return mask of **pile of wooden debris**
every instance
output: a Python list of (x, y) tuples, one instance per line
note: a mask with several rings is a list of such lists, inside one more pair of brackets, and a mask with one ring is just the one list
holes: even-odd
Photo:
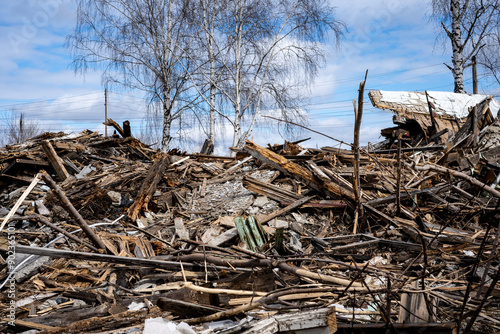
[[(132, 137), (106, 138), (89, 131), (74, 135), (48, 133), (18, 145), (9, 146), (0, 151), (1, 218), (0, 251), (0, 302), (1, 332), (86, 333), (130, 333), (165, 328), (164, 333), (276, 333), (314, 329), (332, 333), (424, 333), (491, 332), (500, 330), (499, 252), (499, 134), (498, 117), (481, 132), (470, 124), (457, 130), (455, 144), (417, 147), (399, 137), (391, 146), (361, 149), (357, 160), (352, 150), (335, 148), (306, 149), (298, 142), (264, 148), (250, 141), (234, 158), (172, 152), (166, 154), (154, 151)], [(169, 321), (188, 323), (182, 329)]]

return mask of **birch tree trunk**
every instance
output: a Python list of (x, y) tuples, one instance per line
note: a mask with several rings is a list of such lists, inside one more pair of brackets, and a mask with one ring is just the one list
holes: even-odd
[(172, 102), (170, 98), (170, 92), (169, 88), (171, 83), (171, 73), (168, 67), (168, 60), (170, 57), (172, 43), (173, 25), (172, 20), (173, 0), (169, 0), (168, 5), (167, 20), (167, 29), (165, 39), (164, 56), (164, 60), (162, 63), (163, 95), (163, 126), (161, 148), (161, 152), (167, 152), (169, 149), (169, 145), (171, 141), (171, 137), (170, 133), (171, 129), (171, 124), (173, 119), (172, 114)]
[(215, 141), (215, 99), (216, 89), (215, 82), (216, 78), (215, 67), (215, 59), (213, 47), (214, 41), (214, 34), (215, 14), (210, 15), (207, 3), (205, 0), (203, 0), (204, 23), (208, 30), (205, 30), (205, 34), (207, 41), (207, 51), (209, 59), (210, 72), (209, 76), (210, 80), (210, 87), (209, 98), (210, 108), (209, 115), (210, 119), (209, 130), (209, 138), (213, 144)]
[(163, 103), (163, 129), (162, 134), (161, 151), (165, 153), (169, 150), (169, 145), (172, 139), (170, 133), (171, 133), (172, 115), (172, 104), (169, 97), (168, 98), (168, 93), (165, 93)]
[(238, 3), (238, 15), (236, 27), (235, 58), (236, 73), (235, 76), (235, 102), (234, 104), (235, 112), (233, 142), (233, 146), (237, 146), (240, 138), (242, 115), (241, 104), (242, 104), (241, 100), (242, 74), (242, 61), (241, 56), (243, 26), (244, 22), (243, 23), (244, 2), (240, 0)]
[(453, 61), (452, 59), (453, 67), (452, 71), (454, 78), (454, 93), (465, 93), (464, 84), (463, 71), (464, 73), (463, 51), (462, 36), (461, 27), (462, 13), (459, 0), (451, 0), (450, 7), (452, 18), (452, 29), (450, 38), (451, 40), (453, 56)]

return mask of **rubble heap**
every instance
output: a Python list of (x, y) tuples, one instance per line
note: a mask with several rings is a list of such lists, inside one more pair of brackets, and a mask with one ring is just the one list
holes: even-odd
[[(171, 328), (164, 332), (231, 333), (271, 333), (326, 328), (331, 333), (397, 332), (456, 333), (458, 328), (471, 332), (491, 332), (500, 330), (500, 298), (498, 261), (500, 176), (498, 117), (480, 132), (472, 126), (458, 130), (462, 139), (451, 145), (429, 142), (423, 147), (414, 147), (407, 139), (360, 150), (359, 166), (350, 147), (307, 149), (299, 142), (263, 147), (249, 141), (235, 158), (183, 153), (177, 150), (165, 153), (153, 150), (132, 137), (104, 137), (88, 130), (76, 135), (47, 133), (21, 144), (8, 146), (0, 150), (0, 172), (2, 229), (0, 236), (1, 332), (10, 333), (32, 330), (43, 333), (98, 332), (114, 333), (151, 332), (153, 328)], [(356, 172), (361, 183), (356, 188)]]

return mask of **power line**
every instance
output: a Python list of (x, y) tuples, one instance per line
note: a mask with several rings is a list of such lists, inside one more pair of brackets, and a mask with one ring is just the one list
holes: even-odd
[[(433, 67), (442, 65), (442, 63), (437, 64), (429, 65), (428, 65), (420, 67), (398, 70), (372, 74), (369, 75), (370, 78), (375, 78), (383, 76), (390, 74), (401, 73), (409, 72), (421, 69)], [(354, 77), (350, 78), (340, 79), (329, 81), (319, 82), (317, 85), (329, 84), (334, 83), (340, 83), (352, 81), (358, 81), (362, 78), (358, 77)]]
[(26, 102), (11, 104), (0, 105), (1, 107), (5, 108), (9, 108), (18, 106), (34, 104), (39, 103), (45, 103), (62, 99), (66, 99), (91, 95), (95, 94), (102, 91), (94, 91), (92, 92), (84, 94), (76, 95), (75, 95), (63, 97), (48, 99), (29, 101), (31, 102)]

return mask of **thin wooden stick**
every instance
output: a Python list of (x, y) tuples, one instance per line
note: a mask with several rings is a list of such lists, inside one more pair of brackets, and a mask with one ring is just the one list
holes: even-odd
[(70, 233), (64, 229), (52, 223), (46, 218), (43, 216), (38, 214), (34, 214), (34, 215), (24, 217), (20, 217), (20, 218), (25, 219), (33, 219), (37, 220), (43, 224), (62, 234), (71, 240), (72, 240), (78, 244), (82, 244), (90, 249), (94, 251), (99, 251), (97, 248), (81, 239)]
[(270, 118), (278, 121), (288, 123), (297, 126), (301, 127), (307, 130), (321, 135), (325, 137), (340, 143), (343, 144), (353, 147), (353, 144), (348, 143), (341, 140), (336, 139), (323, 133), (319, 132), (304, 126), (287, 120), (277, 118), (270, 116), (263, 115), (262, 117)]
[(34, 178), (28, 187), (20, 197), (8, 214), (4, 219), (1, 225), (0, 226), (0, 232), (16, 212), (27, 197), (33, 189), (41, 179), (41, 175), (39, 172)]
[(397, 216), (400, 216), (401, 212), (401, 160), (401, 143), (402, 135), (400, 132), (398, 135), (398, 141), (397, 162), (397, 188), (396, 197), (397, 213), (396, 211)]

